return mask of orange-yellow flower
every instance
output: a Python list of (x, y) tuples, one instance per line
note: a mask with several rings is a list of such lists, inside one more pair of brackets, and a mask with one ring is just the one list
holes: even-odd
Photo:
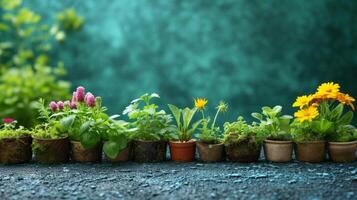
[(203, 98), (196, 98), (195, 100), (194, 98), (194, 103), (196, 108), (199, 110), (204, 110), (206, 105), (208, 101), (209, 100), (207, 100)]
[(294, 115), (297, 119), (299, 122), (310, 121), (311, 121), (319, 115), (318, 109), (316, 107), (312, 106), (305, 108), (298, 111), (294, 113)]
[(294, 102), (293, 107), (297, 107), (302, 108), (309, 105), (312, 100), (313, 100), (313, 96), (311, 95), (305, 95), (297, 97), (296, 101)]
[(327, 82), (329, 83), (324, 83), (319, 86), (316, 93), (315, 93), (314, 97), (321, 100), (330, 99), (334, 99), (336, 98), (338, 93), (339, 93), (340, 88), (339, 84), (331, 82)]
[(347, 94), (342, 93), (338, 93), (337, 96), (337, 100), (342, 103), (345, 104), (349, 105), (352, 109), (353, 111), (355, 108), (353, 104), (354, 100), (355, 102), (355, 99)]

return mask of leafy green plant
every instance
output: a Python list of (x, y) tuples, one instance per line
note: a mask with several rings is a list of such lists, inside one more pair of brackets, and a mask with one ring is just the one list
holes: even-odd
[(228, 108), (228, 105), (222, 101), (221, 101), (216, 108), (217, 110), (213, 121), (211, 125), (212, 126), (209, 126), (210, 118), (205, 118), (205, 116), (203, 112), (203, 110), (201, 110), (203, 118), (202, 119), (202, 125), (199, 129), (199, 133), (197, 136), (198, 139), (203, 142), (207, 144), (216, 144), (221, 142), (222, 140), (222, 134), (220, 133), (220, 129), (217, 125), (216, 127), (216, 121), (219, 114), (219, 113), (224, 112), (226, 112)]
[(0, 139), (7, 138), (18, 138), (22, 136), (29, 135), (27, 136), (31, 135), (31, 131), (30, 131), (26, 129), (22, 126), (16, 128), (17, 121), (12, 119), (13, 118), (5, 118), (4, 120), (3, 118), (3, 123), (1, 128), (0, 131)]
[(103, 135), (104, 144), (103, 149), (106, 155), (113, 159), (124, 149), (127, 147), (127, 146), (131, 139), (132, 141), (133, 133), (138, 129), (134, 128), (130, 128), (130, 123), (121, 120), (108, 124), (107, 132)]
[(192, 119), (195, 114), (197, 110), (196, 108), (191, 109), (189, 108), (180, 109), (177, 107), (173, 105), (170, 104), (168, 105), (175, 119), (177, 124), (175, 128), (176, 128), (176, 134), (172, 135), (174, 140), (180, 140), (178, 141), (185, 142), (191, 140), (194, 133), (200, 123), (200, 121), (194, 122), (190, 128), (190, 126)]
[(238, 117), (237, 121), (231, 123), (227, 122), (224, 125), (224, 142), (225, 146), (238, 145), (236, 144), (244, 143), (248, 143), (256, 146), (261, 145), (261, 144), (266, 137), (267, 133), (267, 129), (266, 129), (262, 126), (261, 126), (256, 123), (252, 123), (254, 124), (250, 125), (245, 121), (243, 117), (239, 116), (241, 117)]
[(130, 120), (133, 120), (133, 126), (137, 128), (133, 136), (135, 140), (136, 139), (148, 141), (156, 141), (167, 140), (173, 137), (172, 134), (175, 130), (175, 127), (170, 124), (172, 120), (172, 115), (168, 114), (163, 110), (159, 110), (159, 108), (156, 104), (149, 102), (154, 98), (159, 98), (159, 94), (153, 93), (151, 94), (144, 94), (139, 98), (132, 101), (130, 105), (126, 107), (126, 108), (123, 112), (123, 114), (128, 116)]
[[(78, 30), (82, 26), (83, 20), (72, 10), (62, 12), (54, 24), (46, 24), (40, 15), (28, 8), (22, 5), (22, 0), (0, 0), (0, 85), (1, 92), (0, 97), (0, 117), (11, 117), (17, 119), (20, 125), (27, 127), (31, 127), (37, 123), (38, 112), (35, 105), (39, 98), (44, 98), (47, 102), (51, 99), (62, 99), (69, 96), (69, 83), (64, 81), (59, 81), (58, 78), (66, 73), (62, 62), (55, 62), (50, 59), (49, 55), (52, 49), (56, 48), (58, 43), (64, 41), (67, 33)], [(65, 25), (67, 24), (76, 24), (74, 25)]]
[(45, 105), (45, 101), (44, 99), (40, 99), (37, 105), (39, 114), (39, 119), (43, 122), (35, 126), (34, 131), (33, 129), (32, 134), (35, 138), (48, 139), (56, 139), (68, 137), (68, 134), (67, 129), (72, 126), (74, 121), (74, 117), (72, 116), (56, 115), (51, 114), (51, 112), (49, 108)]
[(269, 139), (278, 140), (291, 140), (290, 125), (290, 121), (293, 117), (289, 115), (281, 115), (282, 107), (280, 106), (276, 106), (272, 108), (266, 106), (262, 108), (262, 113), (252, 113), (251, 115), (255, 118), (259, 120), (261, 126), (265, 128), (267, 130)]

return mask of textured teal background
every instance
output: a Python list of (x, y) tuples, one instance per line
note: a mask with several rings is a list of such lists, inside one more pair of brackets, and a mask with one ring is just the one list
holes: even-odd
[(312, 91), (323, 81), (333, 81), (341, 83), (343, 90), (357, 97), (356, 77), (357, 73), (357, 1), (347, 0), (291, 0), (287, 1), (231, 0), (210, 1), (204, 0), (80, 0), (31, 0), (26, 3), (49, 19), (54, 17), (54, 13), (68, 7), (73, 7), (85, 18), (85, 24), (81, 32), (74, 34), (62, 45), (62, 49), (54, 52), (53, 57), (64, 60), (70, 74), (65, 78), (73, 82), (73, 86), (82, 85), (103, 97), (106, 105), (111, 109), (111, 113), (121, 112), (130, 100), (146, 92), (156, 92), (160, 94), (163, 102), (176, 104), (180, 106), (191, 105), (194, 97), (207, 97), (212, 113), (214, 105), (220, 100), (228, 101), (231, 110), (222, 120), (234, 119), (239, 115), (247, 116), (254, 111), (260, 111), (260, 106), (282, 104), (287, 112), (293, 112), (291, 105), (297, 95)]

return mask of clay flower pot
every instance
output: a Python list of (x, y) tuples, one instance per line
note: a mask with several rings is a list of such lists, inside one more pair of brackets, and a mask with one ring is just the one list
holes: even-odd
[(290, 162), (292, 158), (292, 155), (293, 145), (292, 141), (283, 141), (269, 140), (265, 140), (264, 143), (264, 152), (266, 160), (274, 162)]
[(108, 162), (113, 163), (117, 163), (130, 161), (131, 159), (131, 157), (132, 145), (128, 144), (126, 148), (120, 151), (116, 157), (116, 158), (113, 159), (108, 156), (105, 153), (105, 158)]
[(297, 142), (296, 145), (295, 151), (297, 160), (303, 162), (308, 162), (315, 163), (324, 161), (326, 157), (326, 142), (324, 141), (311, 141), (307, 142)]
[(261, 145), (255, 145), (244, 142), (245, 143), (241, 143), (225, 147), (226, 153), (229, 161), (236, 162), (257, 162), (259, 159), (260, 154), (261, 150)]
[(51, 164), (64, 163), (68, 162), (69, 158), (70, 143), (69, 142), (68, 138), (52, 139), (47, 139), (33, 138), (33, 149), (35, 156), (35, 160), (40, 163), (45, 164)]
[(196, 144), (195, 140), (191, 140), (186, 142), (174, 141), (170, 141), (169, 143), (171, 160), (178, 162), (191, 162), (195, 160), (195, 156)]
[(201, 142), (197, 142), (197, 147), (200, 159), (203, 162), (219, 162), (223, 160), (224, 160), (225, 154), (224, 149), (224, 145), (223, 143), (219, 144), (208, 144)]
[(72, 161), (79, 162), (100, 162), (102, 157), (102, 143), (100, 142), (95, 146), (91, 148), (87, 148), (83, 147), (81, 143), (77, 141), (71, 141), (71, 157)]
[(353, 141), (349, 142), (328, 142), (329, 154), (329, 158), (334, 162), (353, 162), (355, 159), (355, 154), (357, 145), (357, 141)]
[(164, 141), (150, 141), (134, 140), (133, 145), (133, 160), (136, 162), (160, 162), (166, 160), (166, 155), (167, 143)]
[(32, 151), (31, 147), (32, 139), (30, 136), (21, 136), (23, 137), (15, 138), (4, 138), (0, 140), (0, 164), (13, 164), (26, 163), (32, 160)]

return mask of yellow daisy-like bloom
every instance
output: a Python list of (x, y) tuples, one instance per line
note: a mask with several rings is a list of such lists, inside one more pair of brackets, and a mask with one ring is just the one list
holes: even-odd
[(294, 114), (294, 115), (297, 119), (299, 122), (310, 121), (311, 121), (319, 115), (318, 109), (316, 107), (312, 106), (311, 106), (307, 108), (305, 108), (300, 110), (295, 113)]
[(325, 99), (334, 99), (336, 98), (338, 93), (339, 93), (340, 87), (340, 85), (336, 83), (330, 82), (326, 83), (324, 83), (319, 86), (315, 95), (317, 97), (320, 99), (324, 100)]
[(354, 98), (347, 94), (342, 93), (338, 93), (337, 96), (337, 100), (342, 103), (345, 104), (349, 105), (352, 109), (353, 111), (355, 108), (353, 104), (353, 103), (355, 100)]
[(196, 108), (199, 110), (204, 110), (206, 105), (208, 101), (209, 100), (207, 100), (203, 98), (196, 98), (195, 100), (194, 98), (194, 103)]
[(293, 107), (297, 107), (302, 108), (305, 106), (308, 106), (313, 99), (313, 96), (311, 95), (305, 95), (297, 97), (296, 101), (294, 102)]

